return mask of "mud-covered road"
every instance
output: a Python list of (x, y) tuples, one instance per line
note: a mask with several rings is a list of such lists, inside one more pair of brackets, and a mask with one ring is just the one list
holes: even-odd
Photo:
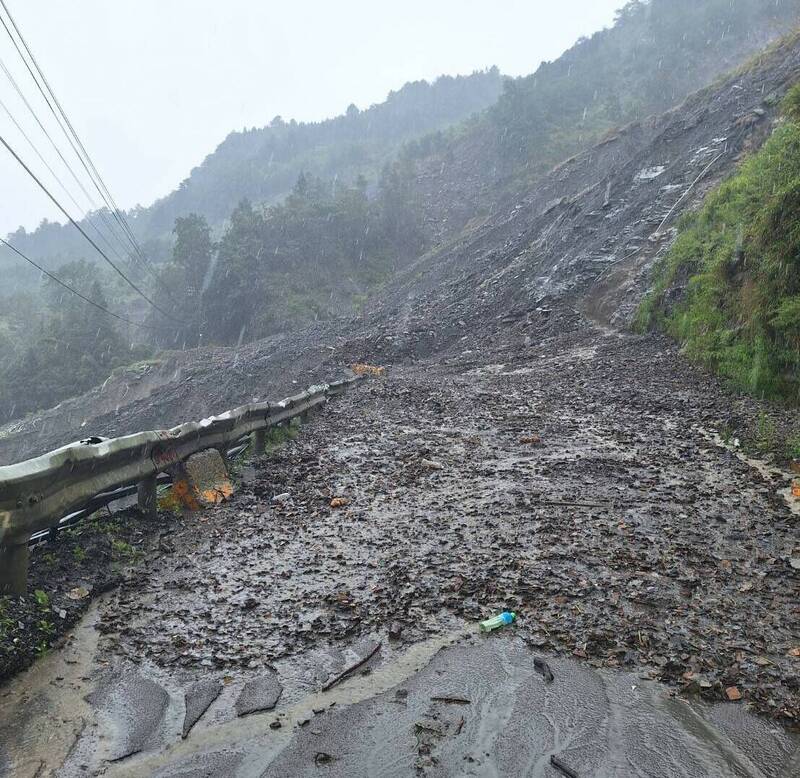
[[(663, 682), (676, 695), (755, 711), (791, 726), (800, 721), (800, 589), (798, 585), (798, 510), (784, 498), (787, 482), (752, 465), (713, 437), (731, 416), (731, 397), (685, 363), (662, 341), (587, 328), (538, 347), (515, 348), (488, 362), (469, 352), (444, 362), (396, 367), (329, 405), (292, 439), (240, 467), (238, 493), (229, 504), (178, 520), (164, 517), (147, 542), (146, 562), (91, 613), (94, 660), (76, 677), (71, 695), (94, 690), (82, 718), (87, 724), (60, 775), (96, 774), (109, 759), (144, 750), (118, 764), (134, 764), (180, 737), (185, 691), (203, 714), (197, 726), (205, 737), (214, 726), (233, 726), (237, 701), (247, 682), (250, 696), (279, 697), (276, 712), (319, 690), (338, 673), (380, 646), (365, 666), (384, 669), (419, 642), (457, 633), (482, 618), (508, 608), (519, 615), (509, 632), (534, 654), (569, 658), (578, 664)], [(784, 776), (785, 758), (755, 754), (759, 771), (714, 774)], [(36, 728), (39, 714), (0, 723), (3, 734)], [(17, 745), (5, 762), (26, 765), (33, 755)], [(27, 693), (23, 675), (3, 708)], [(685, 775), (667, 764), (646, 775)], [(249, 767), (238, 773), (208, 772), (197, 775), (260, 775)], [(437, 774), (435, 761), (418, 768)], [(130, 704), (131, 688), (143, 699)], [(531, 775), (556, 775), (543, 767)]]

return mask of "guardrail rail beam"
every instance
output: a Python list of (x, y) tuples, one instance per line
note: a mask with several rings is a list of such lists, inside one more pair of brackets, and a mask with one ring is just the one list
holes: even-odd
[(197, 452), (212, 448), (218, 449), (225, 460), (230, 446), (252, 435), (257, 453), (264, 452), (267, 428), (289, 423), (295, 417), (307, 418), (311, 412), (324, 406), (329, 397), (340, 394), (364, 376), (359, 376), (310, 387), (305, 391), (276, 403), (266, 402), (248, 404), (202, 421), (183, 424), (168, 430), (143, 432), (109, 440), (94, 438), (71, 444), (36, 458), (0, 468), (0, 594), (25, 594), (28, 568), (28, 542), (34, 534), (52, 530), (63, 517), (90, 510), (97, 498), (122, 489), (136, 491), (139, 507), (149, 517), (157, 517), (157, 476), (168, 472)]

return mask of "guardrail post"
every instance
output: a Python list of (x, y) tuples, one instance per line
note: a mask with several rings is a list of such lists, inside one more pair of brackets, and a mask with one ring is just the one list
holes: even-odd
[(144, 514), (146, 518), (153, 519), (157, 518), (157, 479), (155, 474), (141, 481), (137, 485), (137, 496), (139, 509)]
[(263, 454), (266, 447), (266, 428), (262, 428), (254, 431), (253, 434), (253, 447), (254, 453)]
[(26, 594), (29, 556), (28, 542), (15, 545), (0, 546), (0, 595), (22, 595)]

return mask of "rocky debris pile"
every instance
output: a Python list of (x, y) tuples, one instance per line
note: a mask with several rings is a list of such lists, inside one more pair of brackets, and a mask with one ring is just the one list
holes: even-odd
[(687, 693), (714, 699), (743, 700), (766, 714), (795, 721), (800, 713), (800, 637), (797, 631), (798, 574), (791, 564), (797, 522), (772, 482), (697, 431), (698, 423), (712, 428), (731, 417), (731, 399), (659, 341), (586, 331), (564, 335), (560, 344), (508, 353), (502, 364), (398, 368), (330, 406), (293, 441), (254, 463), (256, 469), (231, 503), (193, 517), (171, 538), (174, 550), (151, 562), (147, 582), (124, 585), (102, 614), (107, 649), (123, 657), (144, 658), (172, 671), (259, 674), (272, 663), (322, 645), (346, 645), (359, 637), (391, 634), (393, 642), (411, 642), (507, 609), (519, 614), (514, 630), (533, 648), (569, 654), (595, 666), (635, 669)]
[(108, 437), (162, 427), (218, 413), (258, 397), (281, 397), (354, 362), (399, 363), (440, 355), (447, 358), (476, 347), (503, 348), (511, 341), (531, 344), (583, 324), (575, 308), (600, 321), (626, 323), (647, 286), (649, 269), (672, 241), (671, 227), (684, 211), (696, 204), (708, 188), (728, 174), (749, 150), (756, 149), (771, 130), (781, 96), (800, 76), (800, 41), (791, 40), (766, 52), (759, 61), (697, 94), (672, 112), (623, 128), (594, 147), (563, 163), (510, 203), (498, 202), (492, 214), (403, 269), (357, 317), (333, 320), (235, 349), (208, 349), (172, 356), (143, 380), (124, 375), (91, 392), (0, 430), (0, 462), (12, 463), (93, 433)]

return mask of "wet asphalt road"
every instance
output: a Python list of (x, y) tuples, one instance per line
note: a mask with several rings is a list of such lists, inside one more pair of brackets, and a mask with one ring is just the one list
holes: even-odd
[(781, 775), (795, 775), (800, 765), (797, 741), (763, 720), (745, 717), (728, 706), (694, 706), (669, 698), (659, 685), (642, 681), (636, 674), (597, 672), (571, 659), (550, 659), (554, 680), (548, 684), (533, 667), (530, 650), (521, 641), (503, 638), (474, 639), (443, 650), (424, 669), (385, 692), (342, 709), (328, 708), (297, 729), (289, 742), (278, 751), (269, 736), (253, 737), (255, 727), (245, 734), (232, 729), (224, 748), (170, 755), (171, 766), (159, 767), (160, 758), (133, 768), (131, 775), (153, 774), (167, 778), (201, 776), (210, 764), (217, 774), (259, 775), (265, 778), (326, 775), (353, 778), (364, 776), (540, 776), (547, 778), (565, 775), (551, 763), (552, 756), (578, 776), (671, 776), (675, 778)]
[[(81, 737), (69, 753), (54, 747), (45, 768), (65, 762), (58, 775), (195, 775), (530, 775), (554, 776), (548, 757), (561, 754), (579, 775), (794, 776), (798, 744), (776, 724), (798, 720), (798, 577), (789, 560), (797, 550), (797, 520), (778, 491), (787, 484), (758, 471), (708, 436), (726, 421), (731, 400), (655, 341), (594, 331), (571, 334), (554, 347), (516, 349), (488, 365), (467, 353), (442, 364), (400, 366), (330, 405), (288, 442), (241, 468), (239, 494), (227, 505), (165, 524), (149, 538), (144, 569), (99, 604), (92, 617), (100, 640), (60, 686), (41, 693), (79, 697), (91, 691)], [(520, 613), (512, 637), (456, 647), (397, 670), (426, 641), (457, 633), (504, 608)], [(377, 646), (360, 694), (317, 698), (318, 716), (304, 700)], [(276, 706), (271, 713), (235, 717), (247, 684)], [(540, 653), (550, 657), (557, 680), (546, 687), (531, 660)], [(35, 731), (6, 763), (34, 764)], [(186, 707), (202, 711), (186, 742), (162, 753), (182, 736)], [(31, 713), (0, 730), (32, 732), (43, 714)], [(460, 696), (470, 704), (431, 703), (430, 696)], [(185, 758), (198, 769), (174, 769)], [(757, 719), (744, 714), (749, 707), (766, 715)]]

